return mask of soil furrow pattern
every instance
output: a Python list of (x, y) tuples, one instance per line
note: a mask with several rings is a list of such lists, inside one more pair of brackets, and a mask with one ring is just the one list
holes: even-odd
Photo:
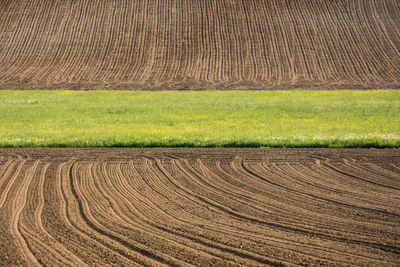
[(92, 266), (96, 265), (119, 266), (260, 266), (323, 265), (400, 266), (400, 167), (400, 150), (334, 149), (112, 149), (0, 149), (0, 266)]
[(123, 89), (146, 90), (256, 89), (355, 89), (400, 88), (400, 0), (250, 0), (143, 0), (139, 1), (123, 0), (87, 0), (73, 1), (51, 0), (3, 0), (0, 4), (0, 89)]

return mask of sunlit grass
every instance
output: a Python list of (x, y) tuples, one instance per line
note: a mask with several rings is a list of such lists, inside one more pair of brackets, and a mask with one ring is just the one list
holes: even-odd
[(395, 90), (355, 91), (354, 90), (322, 91), (295, 90), (291, 91), (204, 91), (194, 92), (162, 91), (156, 92), (126, 91), (17, 91), (0, 91), (0, 147), (109, 147), (116, 146), (139, 147), (307, 147), (400, 147), (400, 92)]

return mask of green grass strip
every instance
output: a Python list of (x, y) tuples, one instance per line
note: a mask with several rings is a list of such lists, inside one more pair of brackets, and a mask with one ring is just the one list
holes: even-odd
[(5, 90), (0, 92), (0, 147), (325, 147), (400, 148), (400, 90), (374, 90), (370, 91), (338, 90), (310, 91), (306, 90), (278, 91), (162, 91), (155, 92), (143, 91), (19, 91)]

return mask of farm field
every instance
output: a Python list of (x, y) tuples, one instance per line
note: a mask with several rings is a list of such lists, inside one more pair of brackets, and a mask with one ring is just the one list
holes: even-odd
[(56, 266), (88, 265), (115, 266), (155, 265), (186, 266), (230, 265), (257, 266), (263, 265), (280, 266), (295, 264), (315, 265), (398, 266), (400, 262), (400, 241), (398, 237), (400, 230), (400, 150), (346, 149), (0, 149), (0, 262), (5, 266), (35, 265)]
[(2, 0), (0, 4), (0, 89), (142, 89), (147, 90), (194, 89), (264, 89), (317, 88), (321, 89), (400, 88), (400, 1), (396, 0), (297, 0), (254, 0), (250, 1), (210, 0), (143, 0), (139, 1), (123, 0), (83, 0), (79, 1), (27, 0)]
[(153, 92), (121, 91), (16, 91), (0, 91), (0, 147), (183, 147), (355, 147), (400, 148), (400, 92), (396, 90), (371, 90), (365, 91), (343, 90), (323, 90), (313, 91), (301, 90), (279, 91), (216, 91), (184, 92), (173, 91)]
[(0, 0), (0, 266), (370, 266), (400, 266), (400, 0), (20, 0)]

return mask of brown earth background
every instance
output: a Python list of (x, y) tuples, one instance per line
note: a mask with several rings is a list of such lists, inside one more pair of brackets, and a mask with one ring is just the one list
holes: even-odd
[(28, 265), (65, 266), (134, 266), (138, 265), (203, 266), (319, 265), (392, 266), (400, 266), (400, 150), (344, 149), (0, 149), (0, 261), (2, 266)]
[[(336, 265), (400, 266), (400, 150), (317, 149), (0, 149), (0, 266), (68, 266), (221, 265), (228, 266)], [(1, 0), (0, 5), (0, 89), (141, 89), (145, 90), (172, 89), (272, 89), (285, 88), (338, 89), (400, 88), (400, 0), (294, 0), (136, 0), (89, 0)]]
[(400, 1), (395, 0), (225, 0), (59, 0), (1, 0), (0, 5), (0, 89), (143, 89), (147, 90), (166, 89), (214, 89), (341, 88), (400, 88)]

